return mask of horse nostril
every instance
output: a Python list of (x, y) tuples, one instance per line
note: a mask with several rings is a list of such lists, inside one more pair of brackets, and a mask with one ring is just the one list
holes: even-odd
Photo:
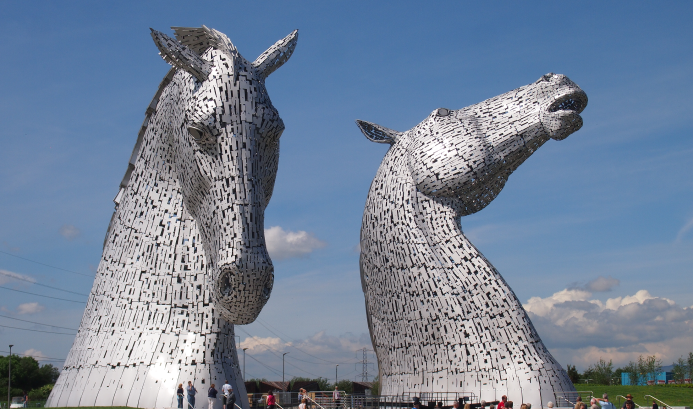
[(222, 273), (220, 278), (218, 282), (219, 286), (219, 290), (224, 297), (229, 297), (232, 292), (232, 287), (231, 283), (232, 277), (232, 273), (227, 270)]

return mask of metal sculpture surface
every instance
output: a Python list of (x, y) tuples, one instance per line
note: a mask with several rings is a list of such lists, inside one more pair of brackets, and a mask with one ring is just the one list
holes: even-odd
[(507, 394), (510, 400), (541, 405), (554, 399), (554, 392), (575, 390), (566, 373), (546, 349), (518, 299), (495, 268), (463, 235), (460, 218), (483, 209), (498, 195), (512, 172), (549, 139), (562, 140), (582, 126), (581, 112), (587, 104), (587, 95), (564, 75), (547, 74), (534, 83), (459, 110), (437, 109), (422, 122), (407, 132), (397, 132), (369, 122), (356, 121), (363, 133), (372, 141), (391, 145), (370, 187), (362, 223), (360, 268), (370, 334), (379, 365), (381, 394), (394, 395), (406, 392), (473, 392), (482, 399), (492, 402)]
[[(265, 89), (265, 78), (290, 58), (297, 41), (297, 30), (280, 40), (251, 63), (242, 57), (224, 33), (204, 28), (174, 28), (177, 40), (152, 29), (152, 36), (163, 58), (172, 66), (147, 110), (127, 171), (115, 200), (116, 208), (106, 235), (103, 254), (80, 327), (59, 379), (49, 399), (48, 406), (91, 406), (176, 407), (176, 386), (192, 380), (201, 395), (212, 382), (220, 386), (228, 379), (239, 397), (246, 393), (238, 364), (233, 325), (253, 322), (269, 298), (273, 282), (273, 267), (264, 242), (264, 212), (272, 194), (278, 164), (279, 142), (284, 126)], [(237, 403), (247, 409), (248, 401), (240, 398)]]

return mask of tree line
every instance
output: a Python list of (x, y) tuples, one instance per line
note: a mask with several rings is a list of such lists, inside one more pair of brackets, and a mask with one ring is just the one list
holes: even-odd
[[(41, 365), (32, 357), (20, 357), (13, 354), (11, 358), (11, 396), (22, 396), (23, 391), (27, 392), (30, 400), (46, 400), (52, 389), (60, 374), (59, 369), (50, 364)], [(10, 358), (9, 356), (0, 356), (0, 397), (7, 397), (8, 389), (8, 377)]]
[[(574, 365), (568, 365), (567, 368), (568, 375), (574, 384), (581, 383), (590, 383), (604, 385), (620, 384), (623, 372), (627, 374), (631, 384), (636, 384), (645, 383), (649, 380), (654, 380), (658, 373), (662, 372), (662, 361), (654, 356), (646, 356), (640, 355), (637, 361), (631, 361), (625, 366), (615, 369), (612, 360), (606, 361), (602, 358), (596, 363), (589, 366), (583, 373), (579, 373), (576, 369)], [(689, 379), (693, 378), (693, 352), (691, 352), (685, 357), (683, 356), (677, 359), (674, 363), (672, 371), (674, 381), (678, 383), (683, 383), (685, 379)]]

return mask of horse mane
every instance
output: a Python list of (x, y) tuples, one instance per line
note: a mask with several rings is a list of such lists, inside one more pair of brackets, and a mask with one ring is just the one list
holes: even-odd
[[(203, 25), (202, 27), (171, 27), (175, 34), (177, 40), (197, 54), (201, 55), (210, 48), (218, 49), (222, 50), (233, 57), (234, 65), (234, 72), (237, 72), (236, 67), (236, 59), (240, 56), (237, 50), (226, 35), (214, 29), (210, 29)], [(139, 155), (140, 150), (151, 116), (156, 110), (161, 95), (166, 86), (171, 82), (177, 70), (176, 68), (171, 68), (161, 82), (156, 92), (146, 110), (143, 123), (138, 133), (137, 139), (129, 160), (128, 166), (124, 176), (120, 183), (118, 193), (113, 200), (117, 211), (121, 199), (125, 189), (128, 185), (133, 170)], [(104, 241), (104, 246), (112, 225), (116, 212), (114, 211)]]

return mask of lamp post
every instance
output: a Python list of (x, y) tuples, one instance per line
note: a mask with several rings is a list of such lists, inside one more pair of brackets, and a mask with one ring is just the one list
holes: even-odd
[(285, 355), (289, 353), (288, 352), (284, 352), (282, 356), (282, 382), (286, 381), (285, 380), (285, 373), (284, 368), (285, 370), (284, 359)]
[(11, 400), (11, 360), (12, 354), (11, 350), (14, 345), (9, 345), (9, 349), (10, 349), (9, 353), (9, 357), (8, 382), (8, 404), (7, 408), (9, 409)]
[(243, 348), (244, 356), (243, 365), (243, 377), (245, 382), (246, 377), (246, 373), (245, 369), (246, 365), (245, 366), (246, 358), (246, 350), (249, 348)]
[(338, 368), (339, 364), (336, 364), (335, 371), (335, 386), (337, 386), (338, 380)]

